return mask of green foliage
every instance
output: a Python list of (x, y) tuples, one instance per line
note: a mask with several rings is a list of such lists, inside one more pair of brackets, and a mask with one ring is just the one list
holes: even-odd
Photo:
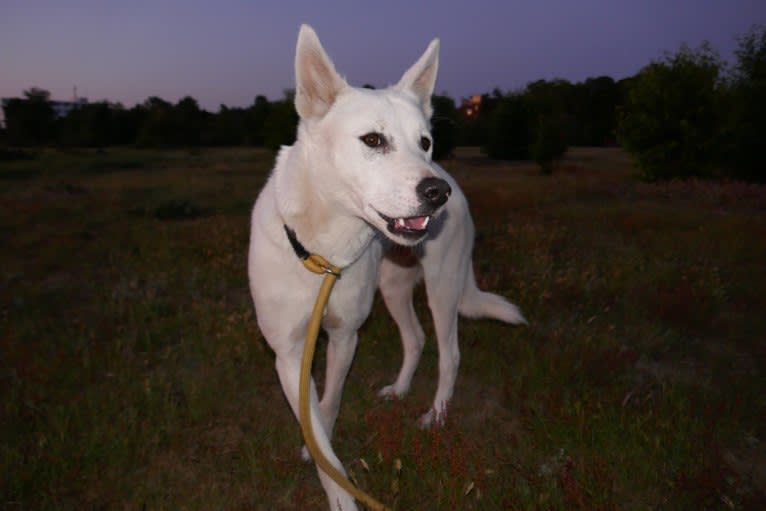
[(551, 174), (553, 161), (563, 155), (567, 147), (567, 132), (573, 121), (573, 117), (568, 111), (568, 98), (576, 88), (566, 80), (556, 80), (549, 82), (542, 80), (529, 84), (522, 93), (510, 94), (499, 99), (490, 119), (488, 133), (488, 142), (484, 150), (490, 158), (497, 159), (523, 160), (532, 157), (540, 166), (543, 173)]
[(7, 144), (14, 146), (36, 146), (48, 144), (53, 140), (55, 133), (54, 121), (55, 117), (54, 112), (49, 102), (50, 92), (34, 87), (24, 92), (25, 99), (12, 99), (3, 105), (6, 127)]
[(449, 96), (443, 95), (435, 95), (432, 97), (433, 113), (431, 121), (433, 141), (433, 149), (432, 156), (434, 160), (440, 160), (450, 156), (456, 145), (456, 122), (457, 112), (454, 101)]
[(245, 143), (250, 145), (259, 146), (264, 146), (266, 134), (268, 131), (267, 120), (271, 110), (271, 105), (266, 97), (262, 95), (257, 95), (254, 102), (248, 111), (248, 115), (246, 121)]
[(500, 99), (489, 120), (488, 129), (487, 143), (484, 149), (487, 155), (494, 159), (522, 160), (529, 158), (529, 147), (532, 140), (532, 134), (530, 129), (532, 113), (530, 102), (521, 94), (511, 94)]
[(144, 114), (144, 119), (136, 141), (137, 145), (141, 147), (159, 147), (171, 145), (172, 131), (174, 127), (172, 108), (172, 104), (158, 97), (153, 96), (147, 99), (142, 106)]
[[(532, 140), (537, 129), (537, 117), (543, 115), (548, 116), (555, 115), (559, 120), (567, 141), (573, 145), (588, 146), (601, 146), (614, 144), (616, 119), (616, 108), (621, 103), (620, 85), (607, 75), (588, 79), (580, 83), (573, 83), (562, 79), (533, 81), (529, 83), (524, 90), (514, 94), (522, 97), (526, 101), (531, 115), (529, 127), (531, 134), (528, 138)], [(483, 95), (479, 113), (470, 115), (461, 115), (458, 122), (458, 145), (468, 145), (495, 146), (503, 136), (494, 131), (498, 128), (496, 120), (492, 119), (505, 96), (499, 90), (495, 90), (492, 95)], [(508, 117), (507, 104), (499, 115)], [(492, 149), (493, 154), (504, 152)], [(508, 151), (518, 154), (524, 151)], [(507, 140), (510, 145), (514, 142)]]
[(279, 150), (281, 146), (292, 144), (295, 140), (298, 121), (298, 116), (294, 106), (294, 90), (285, 91), (283, 100), (272, 103), (266, 118), (265, 124), (268, 128), (264, 136), (264, 146), (269, 149), (275, 152)]
[(46, 103), (50, 101), (50, 91), (36, 87), (32, 87), (24, 91), (23, 94), (28, 101), (35, 103)]
[(531, 155), (534, 160), (540, 167), (543, 174), (550, 175), (553, 171), (553, 162), (563, 156), (567, 148), (563, 123), (553, 116), (539, 116), (534, 141), (531, 148)]
[(60, 145), (86, 147), (104, 147), (112, 144), (115, 137), (112, 132), (118, 110), (104, 101), (83, 106), (74, 110), (58, 123), (60, 133), (58, 140)]
[(209, 114), (201, 110), (196, 100), (186, 95), (175, 105), (157, 97), (150, 97), (143, 105), (145, 116), (136, 142), (140, 147), (197, 146), (201, 144), (201, 135)]
[(737, 62), (730, 92), (729, 101), (727, 132), (728, 152), (726, 161), (730, 163), (732, 177), (749, 181), (766, 182), (766, 152), (763, 145), (766, 140), (766, 25), (753, 28), (739, 39), (739, 46), (736, 52)]
[(653, 62), (642, 70), (631, 84), (626, 101), (622, 108), (619, 123), (619, 136), (622, 144), (634, 158), (643, 178), (649, 181), (665, 179), (712, 175), (719, 157), (719, 134), (720, 118), (719, 105), (722, 64), (719, 56), (705, 43), (693, 50), (684, 44), (676, 54), (667, 54), (663, 60)]
[(190, 96), (186, 96), (179, 101), (175, 106), (174, 111), (174, 120), (176, 127), (175, 135), (174, 139), (175, 145), (184, 146), (196, 146), (200, 145), (200, 136), (208, 114), (200, 109), (197, 101)]
[(573, 123), (568, 132), (568, 136), (572, 145), (589, 146), (598, 146), (613, 145), (615, 141), (616, 117), (616, 109), (620, 102), (619, 86), (610, 76), (601, 76), (594, 78), (588, 78), (582, 83), (575, 86), (571, 108), (573, 119)]
[(24, 92), (25, 98), (5, 101), (3, 107), (8, 126), (6, 130), (0, 130), (0, 143), (11, 147), (20, 146), (55, 145), (65, 147), (101, 147), (132, 144), (142, 147), (180, 147), (245, 145), (264, 146), (268, 135), (271, 145), (290, 143), (294, 138), (294, 127), (298, 120), (292, 110), (292, 99), (288, 98), (272, 103), (264, 96), (258, 95), (248, 108), (229, 108), (223, 104), (215, 115), (202, 109), (194, 98), (187, 96), (175, 104), (155, 96), (130, 109), (126, 109), (119, 103), (98, 102), (79, 106), (60, 119), (56, 119), (50, 104), (48, 91), (33, 88)]

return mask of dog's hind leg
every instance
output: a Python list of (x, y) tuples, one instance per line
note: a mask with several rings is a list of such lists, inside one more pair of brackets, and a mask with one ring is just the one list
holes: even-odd
[(422, 273), (422, 267), (414, 260), (404, 265), (387, 257), (381, 262), (379, 280), (379, 287), (386, 305), (399, 330), (403, 348), (403, 360), (401, 368), (395, 382), (382, 388), (378, 395), (387, 397), (392, 396), (400, 397), (407, 393), (410, 387), (413, 376), (421, 356), (425, 340), (425, 335), (416, 315), (413, 303), (413, 290)]
[[(293, 350), (288, 353), (277, 356), (276, 365), (277, 370), (283, 390), (296, 417), (299, 417), (299, 397), (300, 365), (301, 350)], [(312, 378), (310, 393), (310, 416), (313, 430), (319, 448), (334, 467), (345, 475), (345, 470), (332, 448), (321, 417), (316, 388)], [(331, 510), (356, 511), (357, 508), (353, 498), (327, 475), (321, 469), (317, 468), (318, 475), (328, 497)]]
[(446, 415), (449, 402), (452, 397), (460, 360), (460, 352), (458, 342), (458, 318), (457, 314), (459, 295), (453, 288), (455, 284), (450, 277), (430, 275), (426, 269), (426, 285), (429, 307), (432, 313), (438, 345), (439, 361), (439, 372), (437, 389), (432, 408), (420, 418), (419, 423), (424, 428), (430, 427), (435, 421), (439, 423), (443, 421)]

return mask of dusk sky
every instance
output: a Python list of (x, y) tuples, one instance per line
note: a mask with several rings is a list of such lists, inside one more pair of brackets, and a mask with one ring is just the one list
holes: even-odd
[(293, 51), (300, 23), (312, 24), (340, 72), (353, 84), (371, 83), (380, 87), (396, 82), (403, 71), (419, 56), (433, 37), (441, 38), (440, 71), (436, 90), (458, 99), (474, 93), (522, 88), (529, 81), (559, 77), (574, 81), (606, 74), (618, 79), (634, 74), (665, 50), (676, 51), (683, 41), (694, 47), (706, 39), (729, 61), (737, 39), (753, 25), (766, 23), (766, 0), (643, 0), (460, 1), (422, 2), (396, 0), (360, 1), (150, 1), (0, 1), (0, 97), (18, 96), (31, 85), (50, 90), (54, 99), (71, 99), (75, 85), (79, 95), (94, 100), (120, 101), (128, 108), (154, 94), (172, 102), (190, 94), (207, 110), (218, 111), (219, 105), (248, 106), (258, 93), (277, 100), (284, 89), (293, 87)]

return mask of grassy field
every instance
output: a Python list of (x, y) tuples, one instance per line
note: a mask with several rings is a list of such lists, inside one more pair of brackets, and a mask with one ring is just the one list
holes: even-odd
[[(766, 188), (733, 183), (679, 182), (653, 185), (636, 182), (625, 154), (615, 149), (574, 149), (548, 178), (529, 164), (492, 162), (466, 148), (444, 164), (466, 190), (478, 229), (474, 260), (479, 286), (504, 294), (522, 308), (531, 326), (517, 329), (494, 321), (460, 320), (462, 363), (448, 424), (441, 430), (420, 431), (415, 420), (431, 403), (436, 380), (436, 349), (422, 288), (416, 303), (429, 340), (410, 395), (404, 401), (384, 402), (375, 397), (379, 388), (393, 380), (401, 358), (397, 332), (379, 298), (360, 335), (359, 351), (347, 382), (334, 445), (357, 482), (396, 510), (627, 510), (766, 509)], [(102, 152), (42, 152), (35, 159), (0, 164), (0, 510), (58, 509), (131, 510), (324, 510), (325, 497), (312, 466), (299, 461), (300, 434), (277, 383), (272, 354), (258, 331), (247, 287), (246, 256), (250, 207), (269, 171), (273, 156), (256, 149), (148, 152), (112, 148)]]

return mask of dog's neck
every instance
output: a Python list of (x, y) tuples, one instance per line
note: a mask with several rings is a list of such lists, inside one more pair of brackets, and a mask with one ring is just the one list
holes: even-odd
[(283, 148), (277, 160), (275, 171), (278, 210), (284, 224), (295, 232), (296, 237), (308, 252), (322, 256), (331, 263), (341, 268), (346, 267), (358, 259), (367, 248), (375, 235), (375, 230), (362, 219), (344, 212), (335, 207), (312, 184), (314, 180), (314, 173), (299, 147), (294, 146), (290, 148)]

